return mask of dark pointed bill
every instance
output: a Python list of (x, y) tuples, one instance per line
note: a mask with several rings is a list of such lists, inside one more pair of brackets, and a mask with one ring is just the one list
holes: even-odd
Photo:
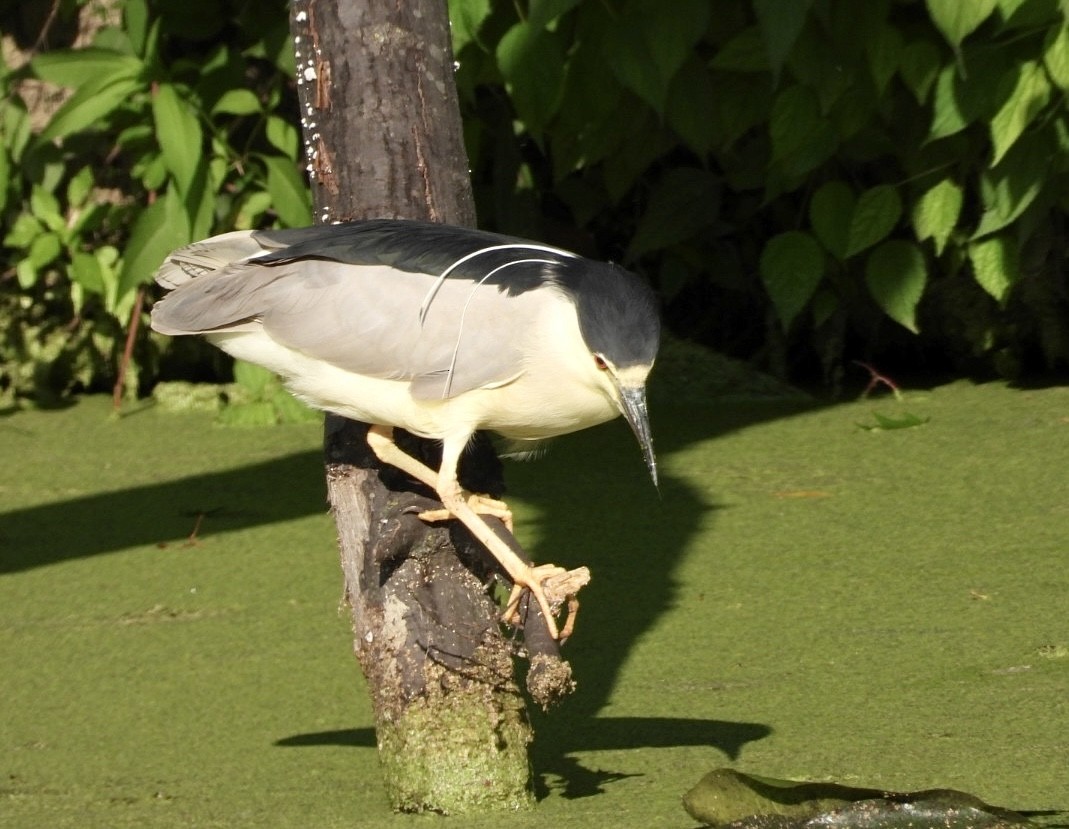
[(619, 389), (623, 414), (640, 444), (643, 456), (655, 486), (658, 486), (658, 478), (656, 458), (653, 446), (644, 387), (621, 386)]

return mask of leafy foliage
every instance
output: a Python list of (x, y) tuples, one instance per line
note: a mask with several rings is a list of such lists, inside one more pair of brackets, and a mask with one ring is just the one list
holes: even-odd
[[(284, 3), (150, 3), (145, 0), (125, 0), (119, 24), (99, 27), (81, 48), (28, 51), (25, 65), (0, 77), (7, 95), (0, 113), (0, 203), (7, 231), (1, 243), (10, 266), (0, 280), (0, 313), (6, 334), (0, 349), (0, 391), (8, 396), (31, 393), (45, 396), (112, 383), (139, 287), (149, 280), (167, 251), (216, 231), (275, 223), (304, 224), (309, 220), (309, 197), (299, 181), (292, 81), (293, 65)], [(26, 96), (45, 85), (70, 91), (61, 105), (35, 131)], [(143, 333), (136, 348), (131, 385), (136, 388), (139, 368), (154, 370), (158, 357), (156, 345)]]
[[(904, 353), (960, 368), (1016, 373), (1029, 367), (1069, 366), (1069, 290), (1064, 275), (1067, 241), (1063, 226), (1069, 186), (1069, 7), (1059, 0), (803, 0), (788, 4), (757, 0), (650, 0), (527, 0), (512, 4), (449, 0), (460, 90), (480, 219), (488, 228), (546, 239), (647, 272), (659, 288), (675, 331), (787, 375), (821, 369), (834, 382), (849, 357), (887, 360)], [(0, 394), (57, 394), (111, 383), (140, 289), (169, 249), (216, 231), (309, 221), (309, 200), (301, 173), (286, 3), (281, 0), (187, 0), (182, 4), (126, 0), (120, 17), (86, 31), (87, 0), (61, 0), (55, 5), (77, 47), (44, 49), (36, 31), (18, 41), (29, 59), (22, 68), (0, 70), (0, 205), (4, 266), (0, 273)], [(204, 352), (154, 339), (142, 327), (134, 344), (130, 388), (188, 373)], [(64, 90), (61, 104), (45, 114), (30, 92)]]
[[(754, 0), (677, 0), (669, 11), (651, 0), (581, 3), (540, 0), (499, 8), (482, 0), (449, 0), (453, 19), (463, 21), (455, 41), (483, 222), (507, 231), (551, 237), (557, 225), (583, 225), (601, 248), (654, 275), (676, 329), (744, 357), (763, 356), (768, 367), (822, 364), (834, 377), (846, 352), (891, 356), (904, 346), (960, 367), (1018, 368), (1031, 357), (1033, 366), (1069, 365), (1069, 293), (1063, 274), (1067, 247), (1061, 223), (1067, 189), (1069, 34), (1066, 4), (1048, 0), (872, 0), (811, 0), (787, 4)], [(514, 142), (501, 137), (514, 116), (518, 125)]]

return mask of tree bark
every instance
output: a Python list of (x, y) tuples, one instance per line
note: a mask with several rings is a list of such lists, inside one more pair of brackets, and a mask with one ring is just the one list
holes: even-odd
[[(366, 426), (328, 415), (325, 436), (328, 494), (337, 525), (346, 599), (352, 610), (356, 652), (373, 698), (378, 743), (388, 794), (396, 810), (459, 813), (495, 808), (515, 809), (531, 804), (527, 746), (532, 737), (523, 697), (513, 677), (513, 646), (501, 636), (497, 608), (484, 587), (497, 568), (457, 521), (428, 527), (415, 513), (438, 505), (433, 494), (391, 467), (382, 468), (366, 445)], [(475, 218), (455, 87), (445, 0), (398, 3), (391, 0), (294, 0), (291, 11), (304, 139), (317, 224), (369, 217), (412, 218), (473, 226)], [(504, 490), (500, 466), (487, 441), (479, 439), (461, 466), (461, 482), (469, 489), (497, 496)], [(399, 445), (437, 469), (437, 446), (397, 431)]]

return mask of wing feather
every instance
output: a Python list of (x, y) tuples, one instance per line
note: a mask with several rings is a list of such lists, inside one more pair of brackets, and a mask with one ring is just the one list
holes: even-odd
[(523, 373), (522, 344), (516, 338), (527, 316), (539, 313), (541, 291), (511, 296), (495, 286), (478, 284), (466, 279), (448, 279), (440, 284), (434, 302), (421, 322), (420, 305), (436, 283), (437, 275), (404, 271), (383, 265), (356, 265), (311, 258), (266, 262), (254, 256), (186, 280), (156, 304), (153, 310), (153, 328), (166, 334), (190, 334), (245, 330), (258, 327), (272, 340), (348, 371), (368, 376), (411, 381), (412, 396), (423, 399), (452, 397), (469, 390), (505, 384)]

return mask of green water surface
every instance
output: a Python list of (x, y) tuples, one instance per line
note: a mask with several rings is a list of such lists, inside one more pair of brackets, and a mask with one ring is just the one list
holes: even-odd
[[(8, 413), (0, 425), (0, 826), (33, 829), (72, 827), (361, 827), (365, 826), (690, 827), (680, 797), (710, 769), (724, 765), (758, 775), (904, 790), (951, 787), (1016, 810), (1069, 810), (1069, 387), (1027, 391), (961, 382), (892, 399), (833, 405), (767, 400), (653, 401), (654, 428), (663, 475), (659, 494), (648, 481), (638, 449), (621, 421), (558, 440), (542, 459), (506, 469), (519, 538), (539, 560), (592, 568), (575, 636), (567, 645), (580, 688), (561, 709), (536, 717), (535, 780), (540, 800), (534, 812), (478, 819), (391, 815), (380, 787), (371, 712), (354, 658), (319, 458), (320, 429), (314, 424), (242, 429), (215, 426), (209, 414), (168, 414), (146, 404), (115, 419), (105, 399), (85, 398), (66, 411)], [(928, 419), (912, 429), (868, 430), (875, 413)]]

